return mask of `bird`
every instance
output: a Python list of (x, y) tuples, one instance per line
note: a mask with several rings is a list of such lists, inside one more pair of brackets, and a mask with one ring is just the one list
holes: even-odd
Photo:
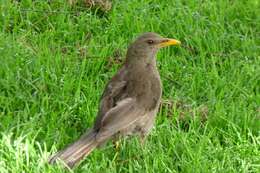
[(57, 160), (62, 161), (67, 167), (72, 168), (80, 162), (84, 158), (90, 154), (94, 149), (104, 144), (110, 140), (117, 140), (122, 137), (137, 135), (142, 141), (147, 136), (153, 127), (158, 110), (162, 93), (162, 85), (159, 73), (156, 64), (156, 56), (159, 49), (171, 45), (176, 46), (181, 44), (181, 42), (175, 39), (165, 38), (154, 32), (148, 32), (142, 34), (134, 41), (130, 44), (127, 51), (125, 61), (118, 71), (106, 85), (100, 100), (99, 108), (93, 127), (91, 128), (76, 141), (64, 149), (58, 152), (49, 159), (49, 163), (53, 164), (57, 162)]

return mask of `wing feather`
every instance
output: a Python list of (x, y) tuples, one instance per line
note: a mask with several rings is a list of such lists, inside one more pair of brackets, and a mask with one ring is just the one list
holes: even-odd
[(103, 141), (104, 140), (112, 136), (121, 130), (125, 129), (130, 126), (137, 121), (138, 121), (141, 116), (139, 115), (143, 115), (145, 113), (144, 109), (141, 109), (138, 105), (137, 107), (136, 99), (132, 98), (127, 98), (117, 103), (117, 105), (106, 113), (102, 120), (101, 127), (97, 136), (97, 140)]

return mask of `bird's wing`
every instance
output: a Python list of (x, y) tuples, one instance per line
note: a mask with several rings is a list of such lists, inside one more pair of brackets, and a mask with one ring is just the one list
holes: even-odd
[(98, 131), (101, 126), (101, 123), (103, 118), (109, 110), (116, 106), (117, 102), (128, 96), (126, 96), (124, 91), (126, 87), (127, 83), (125, 79), (126, 74), (127, 72), (123, 66), (118, 72), (109, 82), (106, 87), (102, 95), (100, 103), (99, 111), (95, 121), (94, 129)]
[(117, 105), (111, 109), (104, 115), (100, 125), (101, 125), (97, 137), (98, 140), (102, 141), (112, 136), (121, 130), (126, 129), (132, 125), (137, 121), (138, 121), (141, 116), (139, 115), (143, 115), (146, 111), (138, 106), (135, 98), (125, 98), (117, 103)]

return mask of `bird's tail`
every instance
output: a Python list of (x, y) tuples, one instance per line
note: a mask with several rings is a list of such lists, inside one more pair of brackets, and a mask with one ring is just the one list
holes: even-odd
[(76, 164), (84, 157), (88, 155), (98, 146), (98, 142), (96, 140), (96, 132), (93, 130), (91, 130), (84, 135), (78, 140), (70, 145), (66, 148), (64, 150), (60, 151), (50, 158), (49, 163), (54, 164), (57, 160), (61, 160), (63, 162), (69, 167), (71, 168)]

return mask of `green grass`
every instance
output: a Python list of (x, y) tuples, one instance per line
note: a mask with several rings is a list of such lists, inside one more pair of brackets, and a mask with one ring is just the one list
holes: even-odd
[[(179, 101), (188, 106), (188, 110), (181, 107), (163, 106), (158, 114), (156, 125), (143, 148), (139, 144), (137, 139), (133, 138), (121, 141), (121, 149), (117, 154), (111, 143), (94, 152), (78, 167), (71, 172), (181, 172), (185, 173), (192, 172), (236, 172), (255, 173), (260, 172), (260, 14), (260, 2), (256, 0), (234, 1), (193, 1), (131, 0), (113, 0), (113, 9), (107, 14), (83, 8), (83, 3), (72, 7), (60, 0), (50, 2), (25, 0), (20, 2), (4, 0), (0, 1), (0, 159), (0, 173), (17, 172), (70, 172), (57, 166), (49, 166), (46, 161), (50, 155), (76, 139), (93, 123), (97, 111), (99, 98), (106, 83), (121, 65), (108, 63), (116, 52), (124, 56), (129, 42), (142, 32), (153, 31), (159, 33), (163, 36), (176, 38), (182, 41), (184, 46), (179, 48), (168, 48), (160, 51), (158, 55), (158, 64), (164, 87), (163, 99), (168, 100)], [(200, 120), (200, 113), (197, 109), (202, 106), (207, 108), (207, 119), (203, 124)], [(181, 114), (185, 115), (185, 121), (178, 118)], [(193, 119), (190, 114), (195, 114)]]

